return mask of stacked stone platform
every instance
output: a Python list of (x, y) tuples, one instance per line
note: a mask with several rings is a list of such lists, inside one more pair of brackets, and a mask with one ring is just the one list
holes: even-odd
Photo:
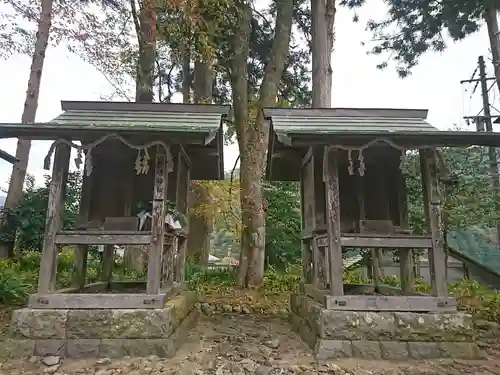
[(472, 316), (460, 312), (450, 313), (381, 312), (367, 311), (347, 311), (329, 310), (305, 294), (298, 292), (291, 296), (291, 306), (292, 324), (301, 337), (314, 351), (317, 358), (321, 360), (345, 357), (353, 357), (396, 360), (448, 358), (477, 359), (483, 356), (475, 341)]
[(172, 357), (188, 335), (188, 331), (195, 325), (199, 316), (199, 311), (196, 307), (199, 298), (196, 293), (185, 291), (169, 300), (162, 309), (88, 309), (84, 310), (42, 309), (22, 308), (13, 312), (10, 336), (0, 340), (0, 350), (6, 357), (43, 356), (50, 355), (75, 358), (96, 357), (118, 358), (125, 356), (143, 357), (153, 355), (161, 357)]

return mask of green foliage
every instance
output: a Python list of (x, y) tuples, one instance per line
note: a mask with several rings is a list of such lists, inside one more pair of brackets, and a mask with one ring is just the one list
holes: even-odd
[(288, 266), (283, 272), (279, 272), (275, 267), (271, 266), (265, 272), (261, 288), (266, 295), (272, 294), (287, 293), (293, 291), (301, 280), (302, 272), (302, 268), (299, 266)]
[(208, 269), (196, 264), (187, 263), (185, 277), (190, 289), (198, 291), (202, 291), (206, 288), (216, 288), (218, 287), (234, 285), (235, 281), (236, 271), (233, 267)]
[[(448, 180), (444, 186), (445, 207), (444, 218), (447, 230), (462, 229), (478, 225), (492, 227), (496, 227), (497, 218), (496, 203), (491, 185), (491, 179), (489, 175), (489, 162), (487, 148), (473, 147), (467, 149), (445, 148), (440, 151), (447, 170)], [(410, 226), (414, 233), (419, 234), (426, 233), (422, 187), (418, 153), (412, 152), (407, 155), (405, 169), (410, 172), (407, 177), (406, 181), (408, 192), (408, 205)]]
[[(400, 0), (388, 0), (384, 2), (389, 6), (388, 17), (384, 20), (369, 20), (366, 28), (373, 33), (374, 46), (371, 50), (372, 54), (379, 55), (386, 52), (394, 60), (398, 74), (402, 77), (406, 77), (413, 67), (417, 65), (421, 56), (428, 51), (442, 52), (446, 47), (445, 36), (448, 35), (454, 41), (462, 40), (469, 35), (478, 31), (482, 23), (483, 14), (488, 5), (495, 9), (500, 9), (500, 0), (467, 0), (445, 1), (423, 0), (404, 1)], [(339, 3), (352, 9), (360, 7), (367, 3), (367, 0), (343, 0)], [(389, 62), (385, 61), (377, 66), (382, 69), (388, 66)]]
[(3, 269), (0, 273), (0, 304), (10, 304), (17, 303), (21, 301), (25, 300), (28, 295), (30, 289), (30, 285), (24, 280), (13, 270), (7, 269)]
[[(0, 241), (5, 242), (14, 242), (16, 235), (16, 228), (18, 236), (16, 243), (18, 247), (23, 249), (40, 250), (43, 243), (43, 237), (48, 201), (50, 177), (45, 175), (45, 182), (44, 186), (40, 187), (35, 186), (35, 181), (33, 177), (28, 175), (26, 181), (26, 186), (22, 198), (17, 206), (12, 210), (5, 209), (6, 224), (0, 231)], [(78, 210), (82, 179), (82, 173), (78, 172), (69, 172), (64, 204), (63, 228), (67, 230), (72, 228), (78, 215)]]
[(263, 182), (263, 193), (268, 202), (268, 210), (266, 214), (266, 255), (268, 264), (283, 270), (287, 265), (294, 264), (300, 259), (301, 248), (300, 233), (301, 229), (300, 216), (300, 200), (297, 183), (283, 182)]

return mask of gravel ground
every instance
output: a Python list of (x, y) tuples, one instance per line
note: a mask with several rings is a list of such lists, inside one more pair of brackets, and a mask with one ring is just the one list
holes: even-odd
[(203, 318), (191, 332), (187, 341), (172, 359), (161, 359), (156, 357), (138, 358), (69, 360), (55, 357), (37, 358), (3, 362), (0, 368), (0, 374), (50, 374), (63, 375), (78, 374), (101, 375), (130, 374), (138, 375), (147, 374), (215, 375), (238, 374), (272, 375), (285, 374), (300, 374), (304, 375), (321, 374), (355, 375), (382, 374), (400, 375), (426, 374), (430, 375), (463, 374), (500, 375), (500, 354), (492, 347), (486, 348), (487, 359), (479, 361), (446, 360), (395, 363), (397, 362), (348, 359), (319, 364), (314, 361), (311, 352), (291, 330), (288, 324), (281, 320), (248, 315), (225, 315), (221, 314)]

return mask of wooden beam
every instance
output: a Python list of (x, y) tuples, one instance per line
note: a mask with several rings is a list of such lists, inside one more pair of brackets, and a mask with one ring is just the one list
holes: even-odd
[(57, 270), (57, 258), (58, 248), (56, 244), (56, 236), (62, 225), (62, 215), (64, 208), (64, 192), (69, 166), (70, 150), (70, 146), (60, 142), (56, 147), (51, 181), (50, 185), (43, 246), (39, 272), (38, 289), (38, 293), (49, 293), (55, 290), (55, 286)]
[[(82, 288), (85, 286), (87, 270), (87, 264), (89, 245), (79, 244), (75, 246), (75, 251), (73, 261), (73, 268), (71, 284), (73, 288)], [(86, 166), (83, 171), (83, 177), (79, 210), (78, 223), (82, 224), (88, 222), (90, 213), (92, 189), (92, 174), (88, 175)], [(58, 237), (56, 234), (56, 244)]]
[(342, 240), (341, 241), (342, 247), (361, 248), (371, 248), (375, 247), (382, 248), (391, 248), (408, 249), (423, 248), (428, 249), (432, 247), (432, 241), (430, 237), (413, 235), (394, 235), (382, 236), (384, 235), (363, 236), (359, 234), (347, 234), (342, 236)]
[(339, 190), (339, 184), (337, 158), (338, 152), (331, 149), (329, 152), (326, 145), (324, 160), (325, 165), (324, 170), (325, 174), (324, 178), (326, 197), (326, 217), (328, 236), (329, 241), (328, 246), (330, 266), (330, 291), (333, 296), (343, 296), (343, 262), (342, 255), (341, 236)]
[(328, 295), (326, 298), (326, 308), (333, 310), (366, 311), (398, 311), (421, 312), (429, 312), (452, 313), (457, 311), (455, 299), (450, 297), (420, 296), (402, 296), (356, 295), (358, 296), (350, 295), (341, 297)]
[(60, 231), (56, 237), (56, 244), (65, 245), (76, 245), (80, 244), (85, 245), (146, 245), (150, 243), (151, 237), (151, 233), (146, 231)]
[(162, 266), (162, 259), (164, 243), (165, 219), (165, 198), (168, 185), (167, 158), (165, 150), (162, 146), (157, 146), (156, 152), (155, 173), (153, 197), (152, 220), (152, 236), (149, 251), (147, 287), (145, 291), (149, 294), (157, 294), (160, 288)]
[(41, 309), (158, 309), (164, 307), (166, 297), (165, 294), (150, 294), (100, 293), (68, 294), (38, 294), (29, 296), (28, 308)]
[(428, 185), (427, 190), (427, 197), (429, 220), (430, 228), (432, 239), (432, 251), (429, 251), (429, 264), (431, 267), (431, 257), (432, 259), (432, 267), (431, 274), (434, 279), (433, 288), (432, 292), (434, 296), (441, 297), (447, 296), (446, 263), (446, 257), (444, 247), (444, 237), (442, 215), (442, 197), (440, 185), (438, 178), (438, 172), (437, 159), (434, 150), (427, 149), (422, 151), (424, 160), (424, 167), (423, 174), (425, 174)]

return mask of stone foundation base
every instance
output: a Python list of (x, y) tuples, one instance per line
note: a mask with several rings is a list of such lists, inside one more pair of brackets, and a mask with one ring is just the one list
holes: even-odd
[(314, 351), (317, 359), (324, 360), (345, 357), (355, 357), (375, 359), (403, 360), (408, 358), (419, 359), (450, 358), (475, 359), (482, 357), (482, 353), (474, 341), (474, 330), (471, 316), (463, 313), (435, 313), (348, 311), (327, 310), (324, 306), (304, 294), (298, 293), (291, 296), (291, 314), (293, 327)]
[(5, 357), (45, 356), (50, 355), (75, 358), (96, 357), (118, 358), (125, 356), (139, 357), (153, 355), (161, 357), (172, 357), (187, 336), (188, 332), (196, 323), (199, 316), (199, 310), (195, 308), (199, 298), (195, 292), (183, 292), (168, 301), (162, 309), (102, 309), (82, 310), (36, 309), (23, 308), (13, 312), (10, 337), (0, 342), (0, 354)]

